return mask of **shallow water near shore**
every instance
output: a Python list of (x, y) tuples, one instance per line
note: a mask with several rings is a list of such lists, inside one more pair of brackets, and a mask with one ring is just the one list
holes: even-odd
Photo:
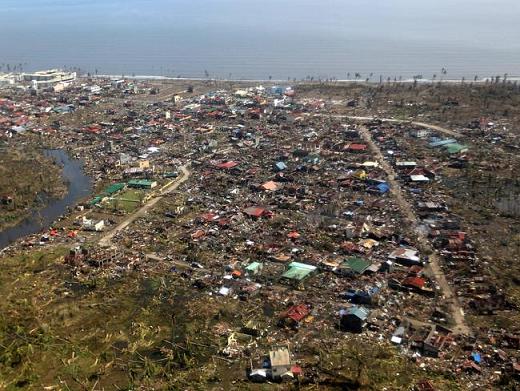
[(0, 249), (4, 248), (14, 241), (25, 236), (30, 235), (49, 228), (56, 219), (67, 212), (67, 207), (72, 207), (82, 198), (90, 194), (92, 187), (92, 181), (85, 173), (83, 169), (83, 162), (73, 159), (64, 150), (44, 150), (45, 155), (54, 159), (62, 168), (62, 176), (67, 185), (67, 194), (62, 199), (52, 199), (46, 200), (46, 205), (41, 209), (33, 211), (29, 217), (25, 219), (15, 226), (0, 232)]

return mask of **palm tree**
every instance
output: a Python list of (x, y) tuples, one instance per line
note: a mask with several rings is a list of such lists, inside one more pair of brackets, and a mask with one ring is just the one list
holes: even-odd
[[(441, 74), (444, 76), (447, 75), (447, 70), (444, 66), (441, 70)], [(442, 81), (442, 78), (441, 79)]]

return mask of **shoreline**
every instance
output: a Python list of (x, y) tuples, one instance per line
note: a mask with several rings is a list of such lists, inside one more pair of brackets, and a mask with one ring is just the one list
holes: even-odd
[[(394, 83), (403, 84), (411, 84), (417, 82), (417, 84), (436, 84), (440, 83), (455, 84), (483, 84), (491, 82), (491, 77), (481, 78), (476, 80), (472, 79), (439, 79), (434, 79), (424, 78), (415, 80), (410, 78), (395, 81), (392, 78), (389, 82), (387, 79), (380, 80), (352, 79), (341, 79), (309, 80), (303, 80), (267, 79), (240, 79), (192, 77), (175, 77), (155, 75), (117, 75), (105, 74), (91, 75), (81, 74), (77, 79), (124, 79), (139, 80), (162, 81), (181, 81), (214, 82), (258, 83), (293, 84), (322, 84), (326, 83), (355, 84), (390, 84)], [(506, 82), (516, 82), (520, 81), (520, 76), (508, 76)], [(501, 79), (497, 84), (503, 83), (502, 75), (498, 75)]]

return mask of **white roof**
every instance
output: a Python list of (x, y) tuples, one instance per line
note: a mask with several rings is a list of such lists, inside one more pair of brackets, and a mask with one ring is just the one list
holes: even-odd
[(410, 177), (412, 181), (417, 182), (425, 182), (429, 181), (429, 178), (423, 175), (411, 175)]
[(285, 347), (282, 347), (275, 350), (270, 351), (269, 356), (270, 356), (271, 366), (275, 367), (276, 366), (287, 366), (291, 365), (289, 349)]
[(219, 295), (220, 294), (224, 296), (227, 296), (229, 294), (230, 290), (229, 288), (225, 287), (221, 287), (219, 291)]
[(263, 378), (267, 377), (267, 371), (264, 369), (256, 369), (252, 370), (249, 376), (251, 377), (256, 376), (265, 377)]
[(414, 249), (404, 248), (398, 248), (391, 253), (387, 258), (394, 259), (400, 258), (401, 259), (406, 259), (415, 261), (419, 261), (420, 259), (418, 255), (418, 251)]

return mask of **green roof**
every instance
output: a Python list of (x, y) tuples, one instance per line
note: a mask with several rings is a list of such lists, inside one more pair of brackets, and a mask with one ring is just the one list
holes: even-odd
[(464, 145), (458, 143), (454, 143), (445, 146), (446, 151), (451, 154), (454, 154), (462, 152), (468, 149), (468, 147)]
[(114, 183), (105, 189), (104, 193), (108, 194), (109, 195), (113, 194), (121, 190), (125, 187), (125, 183)]
[(251, 272), (255, 272), (259, 270), (262, 266), (262, 264), (258, 262), (252, 262), (252, 263), (248, 265), (245, 269), (247, 271)]
[(348, 266), (351, 270), (358, 274), (363, 274), (366, 270), (371, 264), (371, 262), (357, 257), (350, 257), (352, 258), (348, 258), (343, 262), (342, 266)]
[(301, 263), (297, 262), (293, 262), (288, 265), (288, 270), (283, 273), (282, 277), (284, 278), (296, 280), (301, 281), (314, 271), (316, 268), (315, 266)]
[(92, 206), (97, 204), (102, 201), (102, 197), (98, 196), (94, 197), (88, 204)]

